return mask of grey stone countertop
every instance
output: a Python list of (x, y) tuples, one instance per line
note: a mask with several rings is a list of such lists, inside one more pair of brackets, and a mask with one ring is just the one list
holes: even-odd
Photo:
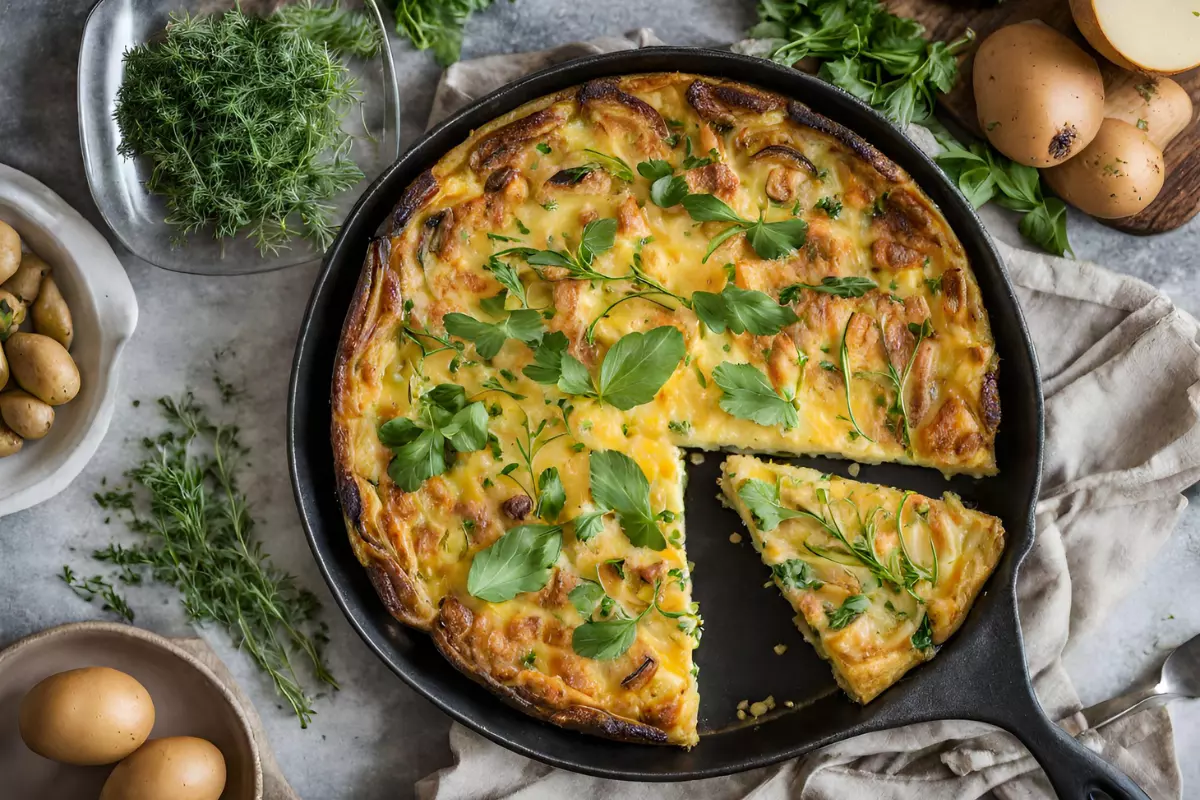
[[(159, 270), (130, 255), (112, 241), (134, 284), (141, 308), (141, 323), (126, 353), (122, 390), (112, 427), (93, 461), (76, 482), (52, 502), (0, 521), (0, 646), (47, 626), (103, 616), (99, 608), (76, 599), (56, 577), (63, 564), (93, 572), (88, 553), (121, 533), (91, 499), (103, 477), (115, 478), (134, 461), (141, 437), (157, 423), (151, 400), (193, 386), (215, 404), (211, 378), (215, 351), (228, 349), (221, 371), (247, 389), (235, 411), (254, 458), (245, 479), (266, 551), (323, 599), (332, 639), (328, 654), (342, 691), (317, 699), (315, 724), (304, 731), (245, 657), (231, 650), (222, 632), (202, 629), (257, 705), (286, 776), (305, 799), (410, 797), (414, 780), (449, 763), (448, 718), (392, 675), (366, 648), (337, 610), (315, 568), (295, 511), (285, 458), (285, 399), (295, 338), (317, 266), (239, 278), (192, 277)], [(90, 0), (0, 0), (0, 160), (43, 181), (108, 234), (87, 190), (79, 146), (75, 84), (77, 51)], [(1118, 609), (1107, 627), (1078, 644), (1066, 660), (1086, 704), (1117, 694), (1157, 669), (1168, 650), (1200, 629), (1200, 512), (1190, 509), (1130, 600)], [(754, 18), (752, 1), (688, 0), (660, 3), (631, 0), (571, 4), (562, 0), (516, 0), (477, 16), (468, 30), (466, 56), (533, 49), (647, 26), (671, 43), (712, 45), (736, 40)], [(1191, 313), (1200, 315), (1200, 220), (1154, 239), (1118, 234), (1072, 211), (1071, 234), (1077, 255), (1153, 282)], [(422, 129), (440, 71), (431, 57), (392, 40), (402, 84), (405, 144), (412, 143)], [(141, 586), (127, 591), (140, 625), (170, 636), (191, 633), (174, 592)], [(1200, 703), (1180, 702), (1173, 706), (1180, 755), (1200, 751)], [(1200, 787), (1200, 761), (1182, 758), (1186, 787)]]

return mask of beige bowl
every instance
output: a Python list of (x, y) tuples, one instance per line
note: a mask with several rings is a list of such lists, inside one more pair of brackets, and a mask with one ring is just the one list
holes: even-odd
[(95, 800), (113, 766), (81, 767), (60, 764), (36, 755), (25, 746), (18, 732), (18, 705), (26, 692), (45, 677), (68, 669), (102, 665), (129, 673), (146, 687), (155, 705), (156, 719), (151, 738), (189, 734), (207, 739), (218, 747), (226, 760), (228, 778), (222, 800), (261, 800), (263, 785), (260, 755), (243, 712), (231, 694), (207, 667), (165, 638), (135, 627), (115, 623), (83, 622), (52, 628), (21, 639), (0, 653), (0, 796), (4, 797), (64, 800)]

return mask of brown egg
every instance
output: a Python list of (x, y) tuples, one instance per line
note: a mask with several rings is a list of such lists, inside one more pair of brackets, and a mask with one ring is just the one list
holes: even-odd
[(19, 731), (26, 745), (41, 756), (65, 763), (84, 766), (109, 764), (120, 760), (136, 750), (145, 742), (154, 724), (155, 714), (153, 703), (145, 687), (130, 675), (108, 667), (88, 667), (55, 674), (35, 685), (22, 699), (19, 709)]
[(99, 800), (218, 800), (226, 784), (226, 765), (220, 750), (208, 741), (195, 737), (182, 736), (151, 740), (119, 764), (108, 777)]

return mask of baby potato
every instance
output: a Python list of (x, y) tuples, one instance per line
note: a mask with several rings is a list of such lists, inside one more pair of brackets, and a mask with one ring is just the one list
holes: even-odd
[(9, 338), (4, 347), (9, 360), (12, 376), (20, 387), (49, 405), (56, 406), (69, 402), (78, 394), (80, 387), (80, 376), (77, 367), (66, 349), (55, 340), (42, 334), (19, 332)]
[(0, 341), (15, 332), (26, 318), (27, 312), (26, 305), (10, 292), (0, 289)]
[(2, 345), (0, 345), (0, 390), (3, 390), (8, 383), (10, 375), (10, 369)]
[(16, 231), (6, 223), (0, 220), (0, 283), (4, 283), (16, 272), (21, 260), (20, 238)]
[(55, 417), (54, 409), (49, 405), (23, 391), (16, 390), (0, 393), (0, 419), (23, 439), (34, 440), (44, 437), (50, 430)]
[(1080, 154), (1061, 165), (1042, 171), (1042, 175), (1051, 188), (1066, 202), (1091, 216), (1103, 219), (1126, 217), (1140, 212), (1155, 199), (1163, 187), (1165, 171), (1162, 151), (1150, 141), (1145, 132), (1126, 122), (1111, 118), (1105, 120), (1097, 136)]
[(0, 459), (16, 454), (23, 448), (23, 439), (1, 422), (0, 425)]
[(227, 770), (223, 754), (215, 745), (201, 738), (186, 736), (176, 736), (148, 741), (117, 765), (106, 781), (100, 795), (100, 800), (216, 800), (223, 794), (227, 778)]
[(65, 348), (69, 350), (73, 342), (73, 322), (70, 310), (58, 287), (52, 276), (48, 275), (43, 279), (38, 296), (32, 307), (32, 318), (35, 331), (56, 340)]
[(3, 283), (0, 288), (12, 293), (25, 303), (30, 304), (36, 300), (43, 279), (51, 270), (50, 265), (34, 253), (23, 253), (20, 263), (14, 274)]

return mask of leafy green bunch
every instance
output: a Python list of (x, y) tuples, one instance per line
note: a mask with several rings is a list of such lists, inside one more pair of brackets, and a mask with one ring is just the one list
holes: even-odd
[(496, 0), (398, 0), (395, 7), (396, 27), (397, 32), (407, 36), (416, 48), (421, 50), (432, 49), (438, 63), (446, 67), (460, 59), (464, 28), (472, 13), (489, 8)]
[(758, 7), (760, 23), (749, 30), (750, 37), (772, 40), (771, 60), (790, 65), (809, 57), (821, 60), (820, 76), (878, 109), (901, 127), (928, 119), (933, 113), (937, 92), (948, 92), (958, 79), (957, 56), (974, 38), (973, 31), (952, 42), (928, 42), (923, 38), (924, 28), (914, 20), (891, 14), (879, 0), (760, 0)]
[[(235, 427), (214, 425), (190, 393), (177, 401), (165, 397), (158, 401), (169, 428), (160, 435), (144, 441), (148, 456), (126, 474), (137, 491), (111, 491), (95, 496), (102, 507), (125, 513), (129, 528), (143, 539), (132, 547), (115, 544), (93, 553), (94, 558), (120, 567), (119, 580), (126, 584), (141, 584), (145, 574), (180, 590), (186, 615), (195, 623), (218, 625), (271, 679), (305, 728), (312, 718), (312, 700), (299, 679), (294, 658), (306, 663), (317, 680), (336, 689), (338, 685), (322, 660), (327, 628), (315, 621), (320, 605), (315, 595), (299, 586), (294, 577), (273, 565), (254, 534), (255, 523), (237, 477), (247, 455)], [(108, 607), (132, 622), (133, 613), (103, 578), (78, 579), (68, 567), (60, 577), (81, 597), (100, 597)]]
[(421, 396), (419, 420), (396, 416), (379, 427), (378, 435), (381, 443), (393, 450), (394, 457), (389, 465), (388, 474), (398, 487), (407, 492), (416, 491), (426, 479), (446, 472), (449, 456), (483, 449), (488, 443), (488, 413), (482, 401), (468, 403), (464, 387), (454, 384), (439, 384)]
[(146, 189), (165, 198), (168, 223), (177, 228), (181, 239), (211, 225), (215, 239), (233, 237), (245, 230), (263, 253), (276, 251), (299, 233), (323, 250), (331, 243), (335, 231), (329, 201), (364, 177), (350, 157), (351, 140), (340, 125), (355, 98), (354, 81), (338, 53), (369, 55), (380, 46), (378, 35), (364, 19), (336, 9), (304, 3), (262, 19), (236, 10), (209, 16), (173, 15), (163, 38), (127, 51), (114, 115), (121, 134), (120, 153), (127, 158), (142, 157), (150, 163)]
[(996, 151), (986, 143), (976, 141), (966, 148), (943, 130), (935, 129), (935, 135), (946, 150), (934, 158), (972, 204), (978, 208), (990, 201), (1023, 214), (1018, 228), (1022, 235), (1049, 253), (1060, 256), (1073, 252), (1068, 239), (1066, 206), (1060, 199), (1046, 195), (1041, 184), (1040, 174), (1036, 168), (1014, 162)]

